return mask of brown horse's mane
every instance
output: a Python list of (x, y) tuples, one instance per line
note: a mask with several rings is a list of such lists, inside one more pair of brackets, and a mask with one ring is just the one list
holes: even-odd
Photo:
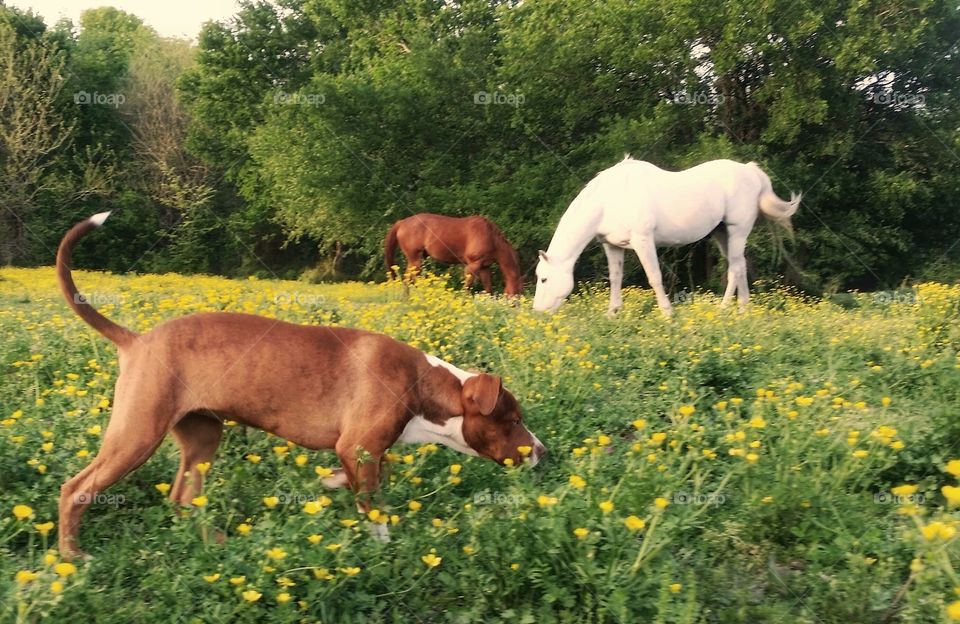
[(489, 226), (491, 230), (491, 234), (495, 239), (501, 249), (505, 248), (513, 253), (514, 259), (518, 261), (518, 257), (516, 251), (513, 246), (499, 227), (492, 221), (486, 217), (481, 217)]

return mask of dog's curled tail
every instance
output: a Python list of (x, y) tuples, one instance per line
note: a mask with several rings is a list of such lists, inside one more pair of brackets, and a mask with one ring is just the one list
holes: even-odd
[(384, 243), (384, 250), (386, 269), (390, 278), (397, 278), (396, 272), (393, 267), (398, 234), (401, 223), (401, 221), (397, 221), (391, 228), (385, 238)]
[(56, 262), (57, 277), (60, 288), (68, 304), (77, 315), (97, 331), (118, 346), (125, 346), (139, 335), (115, 323), (98, 312), (93, 306), (90, 300), (79, 292), (72, 278), (71, 269), (72, 253), (77, 242), (87, 234), (103, 224), (111, 212), (104, 212), (92, 216), (76, 225), (68, 231), (59, 245)]
[(796, 213), (802, 198), (802, 194), (791, 192), (791, 199), (786, 201), (778, 197), (773, 190), (770, 178), (756, 163), (752, 162), (747, 164), (754, 168), (761, 182), (761, 190), (758, 200), (759, 208), (766, 218), (792, 233), (791, 217)]

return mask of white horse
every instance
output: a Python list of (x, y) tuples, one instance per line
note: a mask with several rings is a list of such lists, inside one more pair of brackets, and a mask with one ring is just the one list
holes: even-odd
[(622, 306), (621, 291), (625, 248), (632, 248), (637, 254), (662, 312), (667, 316), (672, 315), (672, 306), (664, 291), (656, 247), (687, 245), (712, 234), (728, 262), (728, 281), (721, 305), (728, 305), (736, 292), (741, 310), (748, 304), (749, 296), (744, 250), (747, 238), (759, 214), (789, 230), (790, 218), (797, 210), (802, 196), (792, 193), (790, 202), (780, 199), (773, 191), (770, 179), (754, 162), (743, 164), (728, 160), (711, 161), (680, 172), (665, 171), (647, 162), (632, 159), (628, 155), (623, 161), (598, 174), (577, 196), (562, 217), (546, 252), (540, 251), (534, 307), (537, 311), (556, 311), (573, 289), (573, 266), (586, 245), (595, 237), (602, 243), (608, 260), (611, 294), (608, 314), (615, 314)]

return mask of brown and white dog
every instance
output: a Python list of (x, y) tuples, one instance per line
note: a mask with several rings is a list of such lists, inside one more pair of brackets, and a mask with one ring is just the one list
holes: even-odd
[[(497, 462), (536, 463), (546, 449), (523, 424), (519, 404), (496, 376), (464, 371), (384, 335), (355, 329), (297, 325), (257, 316), (231, 313), (199, 313), (165, 322), (141, 335), (118, 325), (97, 312), (77, 290), (70, 269), (73, 247), (85, 235), (102, 224), (110, 213), (101, 213), (75, 225), (63, 238), (57, 255), (57, 276), (66, 301), (81, 318), (118, 347), (120, 369), (115, 388), (113, 412), (96, 459), (62, 486), (59, 504), (59, 546), (62, 557), (82, 556), (77, 539), (82, 514), (96, 495), (144, 463), (170, 432), (181, 449), (181, 462), (169, 496), (185, 506), (201, 491), (202, 477), (196, 465), (213, 460), (226, 419), (256, 427), (310, 449), (335, 449), (343, 467), (323, 481), (328, 487), (348, 486), (361, 495), (378, 489), (382, 454), (395, 442), (440, 443), (464, 453), (488, 458)], [(368, 496), (357, 496), (360, 511), (368, 511)]]

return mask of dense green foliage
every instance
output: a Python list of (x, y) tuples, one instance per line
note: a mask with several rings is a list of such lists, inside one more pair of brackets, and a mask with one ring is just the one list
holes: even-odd
[[(621, 0), (587, 3), (568, 0), (502, 1), (382, 0), (358, 3), (335, 0), (246, 1), (233, 21), (206, 24), (189, 62), (170, 64), (166, 77), (185, 120), (183, 131), (170, 136), (183, 148), (176, 161), (163, 160), (163, 193), (144, 174), (160, 166), (140, 146), (139, 113), (117, 106), (69, 106), (75, 89), (133, 95), (144, 65), (130, 62), (144, 51), (174, 59), (181, 53), (131, 16), (109, 9), (85, 12), (79, 33), (62, 24), (49, 31), (33, 17), (0, 8), (19, 33), (15, 45), (42, 44), (57, 50), (70, 78), (59, 110), (72, 127), (72, 138), (55, 151), (57, 185), (22, 214), (30, 244), (7, 259), (22, 264), (46, 263), (62, 226), (93, 209), (120, 208), (126, 227), (87, 256), (88, 263), (119, 268), (296, 275), (322, 258), (334, 256), (336, 268), (371, 276), (382, 274), (379, 247), (388, 223), (418, 211), (490, 215), (519, 247), (525, 270), (548, 241), (559, 216), (586, 180), (627, 153), (671, 169), (723, 157), (761, 162), (780, 193), (806, 192), (788, 257), (782, 258), (762, 229), (751, 240), (754, 277), (785, 276), (809, 291), (897, 284), (905, 278), (952, 275), (960, 217), (952, 207), (960, 181), (960, 70), (954, 36), (960, 24), (956, 6), (940, 0), (900, 3), (829, 0), (815, 4), (776, 0), (710, 3)], [(674, 288), (719, 279), (715, 251), (703, 245), (664, 254)], [(603, 271), (594, 248), (580, 267), (586, 275)], [(91, 166), (101, 174), (93, 192), (88, 191)]]

